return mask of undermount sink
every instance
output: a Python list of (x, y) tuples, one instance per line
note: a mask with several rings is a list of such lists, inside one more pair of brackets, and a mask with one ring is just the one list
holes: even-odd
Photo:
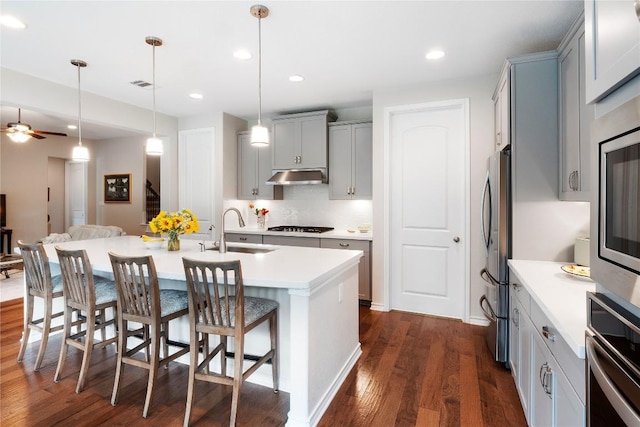
[[(268, 253), (273, 251), (276, 249), (271, 249), (251, 247), (247, 247), (227, 246), (227, 252), (233, 252), (253, 254), (257, 254)], [(216, 247), (211, 247), (206, 250), (212, 250), (216, 251), (220, 250)]]

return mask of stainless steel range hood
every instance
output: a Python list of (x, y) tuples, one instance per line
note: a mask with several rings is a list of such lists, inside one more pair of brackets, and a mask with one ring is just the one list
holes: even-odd
[(322, 184), (328, 182), (327, 178), (326, 169), (305, 169), (303, 170), (273, 170), (274, 175), (270, 179), (266, 181), (266, 184), (271, 185), (292, 185), (315, 184)]

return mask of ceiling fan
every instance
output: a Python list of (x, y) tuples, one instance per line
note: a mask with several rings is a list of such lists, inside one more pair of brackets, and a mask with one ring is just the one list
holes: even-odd
[(18, 121), (8, 123), (7, 126), (2, 128), (2, 132), (6, 132), (7, 136), (14, 142), (26, 142), (31, 137), (38, 139), (46, 139), (45, 135), (68, 136), (65, 133), (53, 132), (32, 129), (29, 124), (21, 122), (21, 109), (18, 107)]

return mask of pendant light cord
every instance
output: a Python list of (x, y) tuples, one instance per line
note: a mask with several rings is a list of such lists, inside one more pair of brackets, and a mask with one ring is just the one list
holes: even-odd
[(258, 58), (259, 66), (259, 80), (258, 84), (259, 90), (259, 108), (258, 125), (261, 125), (261, 86), (262, 88), (261, 81), (261, 49), (261, 22), (262, 18), (260, 15), (258, 19), (259, 33), (259, 60)]
[(81, 106), (82, 108), (81, 99), (81, 90), (80, 83), (81, 85), (80, 76), (80, 72), (81, 66), (79, 61), (77, 65), (78, 83), (78, 126), (79, 144), (81, 147), (82, 143), (82, 135), (81, 114)]
[(152, 59), (153, 63), (152, 70), (153, 97), (153, 137), (156, 138), (156, 93), (155, 70), (155, 61), (156, 63), (155, 54), (156, 47), (155, 42), (152, 46)]

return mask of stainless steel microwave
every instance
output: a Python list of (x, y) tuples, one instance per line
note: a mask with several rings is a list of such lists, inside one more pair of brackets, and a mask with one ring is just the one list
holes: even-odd
[(599, 255), (602, 259), (615, 264), (636, 274), (640, 274), (640, 126), (599, 143), (600, 158), (599, 179), (599, 230), (598, 241)]
[(592, 126), (592, 144), (591, 148), (592, 176), (591, 221), (591, 250), (590, 259), (592, 279), (621, 297), (640, 307), (640, 97), (637, 97), (597, 119)]

